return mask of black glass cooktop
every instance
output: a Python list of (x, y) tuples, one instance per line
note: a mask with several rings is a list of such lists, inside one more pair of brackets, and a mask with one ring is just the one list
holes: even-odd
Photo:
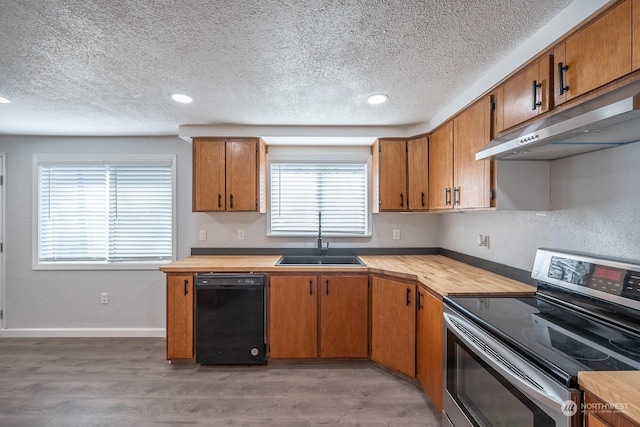
[(604, 323), (578, 312), (539, 297), (446, 297), (447, 304), (481, 325), (524, 356), (570, 387), (577, 386), (577, 372), (588, 370), (640, 370), (640, 334)]

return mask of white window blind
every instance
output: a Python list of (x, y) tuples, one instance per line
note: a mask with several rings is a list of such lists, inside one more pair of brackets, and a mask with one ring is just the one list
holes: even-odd
[(368, 229), (367, 198), (367, 173), (366, 164), (324, 164), (302, 163), (271, 163), (271, 233), (276, 234), (312, 234), (318, 232), (318, 213), (322, 211), (322, 232), (327, 234), (348, 235), (365, 235)]
[(38, 263), (102, 263), (153, 262), (171, 260), (173, 252), (173, 170), (170, 160), (156, 161), (114, 163), (104, 162), (53, 163), (45, 162), (38, 163)]

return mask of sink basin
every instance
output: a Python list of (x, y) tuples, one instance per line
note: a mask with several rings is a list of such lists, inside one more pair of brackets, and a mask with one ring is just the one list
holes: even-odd
[(282, 256), (275, 265), (317, 265), (332, 266), (341, 265), (360, 266), (364, 266), (364, 263), (356, 256)]

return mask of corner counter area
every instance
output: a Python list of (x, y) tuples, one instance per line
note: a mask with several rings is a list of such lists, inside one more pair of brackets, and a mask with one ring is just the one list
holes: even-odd
[(443, 297), (454, 295), (502, 295), (519, 296), (534, 295), (535, 287), (441, 255), (359, 255), (365, 266), (331, 266), (301, 265), (277, 266), (280, 255), (193, 255), (159, 268), (167, 275), (167, 357), (168, 361), (195, 360), (195, 280), (198, 273), (259, 273), (267, 276), (266, 303), (266, 346), (268, 359), (369, 359), (420, 384), (439, 413), (442, 409), (443, 369)]
[(632, 427), (640, 425), (640, 371), (596, 372), (579, 372), (578, 379), (581, 388), (585, 393), (584, 412), (586, 426), (615, 426)]

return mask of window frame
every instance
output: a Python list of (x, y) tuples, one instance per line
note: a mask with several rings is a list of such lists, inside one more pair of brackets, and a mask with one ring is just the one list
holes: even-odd
[[(176, 260), (177, 246), (176, 177), (176, 155), (167, 154), (105, 155), (39, 155), (35, 154), (32, 161), (32, 270), (157, 270), (159, 266), (172, 262)], [(159, 161), (167, 161), (171, 163), (172, 218), (171, 241), (172, 248), (170, 260), (149, 261), (109, 262), (83, 261), (71, 262), (67, 261), (55, 262), (39, 262), (39, 166), (44, 163), (71, 164), (98, 164), (108, 162), (130, 163), (137, 165), (152, 164)]]
[(364, 234), (354, 234), (322, 232), (322, 237), (345, 238), (349, 239), (356, 238), (372, 238), (371, 188), (371, 167), (372, 163), (370, 151), (370, 147), (366, 147), (366, 156), (363, 152), (363, 147), (351, 147), (285, 146), (271, 147), (267, 155), (267, 200), (268, 212), (266, 220), (266, 236), (271, 237), (308, 237), (317, 236), (317, 232), (273, 232), (271, 224), (271, 165), (280, 163), (319, 164), (365, 164), (365, 213), (366, 229)]

